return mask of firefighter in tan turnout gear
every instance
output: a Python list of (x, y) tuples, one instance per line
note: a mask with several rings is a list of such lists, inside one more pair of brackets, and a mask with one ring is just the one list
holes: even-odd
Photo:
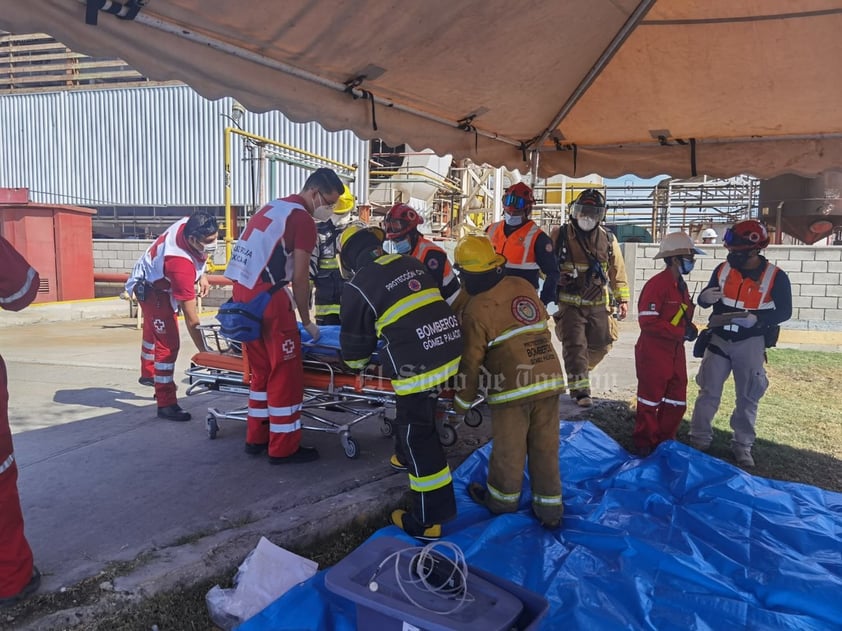
[(455, 266), (460, 272), (464, 288), (470, 296), (462, 314), (464, 347), (460, 370), (465, 382), (455, 398), (456, 411), (464, 413), (477, 396), (481, 380), (486, 380), (487, 401), (491, 411), (493, 443), (486, 486), (474, 482), (468, 487), (471, 497), (494, 513), (517, 512), (527, 456), (532, 494), (532, 509), (543, 526), (551, 528), (557, 527), (563, 514), (559, 465), (559, 395), (565, 388), (561, 366), (554, 350), (547, 322), (547, 314), (533, 286), (523, 278), (505, 275), (505, 257), (496, 253), (490, 241), (483, 236), (469, 235), (458, 241), (455, 251)]
[(585, 189), (571, 206), (570, 221), (553, 231), (553, 239), (560, 268), (559, 292), (557, 298), (559, 309), (554, 315), (557, 336), (562, 343), (562, 353), (571, 396), (582, 408), (592, 405), (589, 374), (608, 353), (617, 337), (616, 325), (612, 316), (616, 302), (618, 319), (625, 319), (628, 312), (629, 291), (623, 257), (615, 236), (599, 224), (605, 217), (605, 197), (596, 189)]

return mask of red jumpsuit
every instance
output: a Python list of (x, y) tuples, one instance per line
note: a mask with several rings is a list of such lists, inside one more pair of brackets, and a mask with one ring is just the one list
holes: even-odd
[[(31, 549), (24, 535), (24, 525), (17, 487), (17, 471), (8, 416), (8, 384), (5, 364), (0, 357), (0, 598), (15, 596), (29, 583), (33, 573), (33, 557)], [(18, 311), (30, 304), (36, 296), (40, 281), (38, 274), (6, 240), (0, 236), (0, 307), (5, 310)]]
[[(300, 335), (298, 330), (292, 293), (288, 286), (273, 294), (264, 314), (260, 339), (245, 343), (251, 373), (247, 420), (246, 443), (253, 445), (268, 444), (269, 457), (286, 457), (295, 453), (300, 446), (301, 436), (300, 412), (303, 400), (304, 378)], [(234, 281), (233, 300), (245, 302), (278, 282), (293, 280), (293, 254), (295, 250), (312, 252), (317, 242), (317, 230), (312, 218), (303, 207), (303, 201), (297, 194), (267, 204), (250, 219), (234, 250), (225, 275)]]
[(644, 454), (665, 440), (674, 439), (686, 408), (687, 377), (684, 344), (686, 328), (692, 321), (694, 307), (683, 279), (675, 277), (669, 268), (652, 277), (645, 285), (638, 300), (638, 320), (641, 332), (635, 348), (636, 371), (638, 380), (636, 421), (633, 436), (634, 445)]
[(177, 404), (174, 370), (180, 347), (180, 337), (177, 318), (178, 302), (196, 300), (195, 284), (204, 273), (207, 257), (201, 257), (190, 248), (183, 233), (187, 217), (175, 223), (157, 238), (135, 265), (126, 286), (127, 292), (139, 295), (139, 285), (145, 285), (145, 297), (139, 303), (143, 316), (143, 324), (141, 358), (141, 376), (154, 378), (156, 403), (159, 408)]

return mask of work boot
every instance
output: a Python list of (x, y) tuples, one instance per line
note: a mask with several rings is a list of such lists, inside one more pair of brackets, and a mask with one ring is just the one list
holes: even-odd
[(586, 395), (576, 398), (577, 405), (584, 408), (591, 407), (593, 403), (591, 398)]
[(751, 447), (748, 447), (733, 443), (731, 447), (734, 456), (738, 465), (745, 468), (750, 468), (755, 466), (755, 462), (751, 454)]
[(302, 445), (294, 452), (288, 456), (281, 457), (273, 456), (269, 456), (269, 462), (274, 465), (279, 464), (289, 464), (310, 462), (316, 460), (320, 457), (318, 450), (314, 447), (307, 447)]
[(185, 411), (178, 404), (174, 404), (169, 406), (159, 407), (158, 406), (157, 417), (173, 421), (187, 421), (191, 419), (190, 413)]
[(264, 443), (259, 443), (255, 444), (246, 442), (245, 445), (245, 451), (247, 454), (255, 456), (260, 455), (265, 452), (268, 448), (268, 442)]
[(690, 445), (697, 450), (703, 452), (707, 452), (710, 448), (712, 441), (709, 439), (707, 440), (690, 436)]
[(28, 583), (24, 586), (20, 592), (12, 596), (0, 598), (0, 608), (10, 607), (18, 603), (27, 598), (37, 591), (40, 586), (41, 578), (41, 573), (34, 565), (31, 577)]
[(392, 512), (391, 517), (391, 522), (411, 536), (422, 541), (437, 541), (441, 536), (441, 524), (422, 525), (410, 514), (406, 510), (399, 509)]
[(471, 482), (468, 487), (468, 492), (472, 500), (478, 504), (485, 506), (487, 502), (488, 496), (487, 487), (475, 482)]
[(390, 459), (389, 463), (392, 469), (398, 472), (406, 472), (409, 468), (402, 462), (401, 462), (397, 454), (393, 454)]
[(138, 383), (141, 385), (154, 387), (154, 378), (152, 377), (143, 377), (143, 376), (138, 379)]

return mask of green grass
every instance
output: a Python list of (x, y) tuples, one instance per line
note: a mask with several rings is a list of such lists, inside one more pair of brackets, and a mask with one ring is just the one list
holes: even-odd
[[(769, 349), (767, 369), (770, 385), (760, 403), (756, 428), (757, 439), (753, 452), (756, 464), (751, 473), (767, 478), (804, 483), (842, 493), (842, 403), (836, 385), (842, 370), (842, 353), (813, 352), (784, 349)], [(597, 406), (587, 417), (628, 450), (632, 449), (631, 434), (634, 422), (633, 414), (623, 402)], [(725, 385), (719, 410), (714, 420), (714, 438), (709, 454), (733, 463), (730, 447), (731, 432), (729, 421), (735, 398), (733, 380), (729, 378)], [(699, 391), (692, 379), (688, 387), (688, 413), (678, 432), (677, 440), (688, 443), (689, 418)]]

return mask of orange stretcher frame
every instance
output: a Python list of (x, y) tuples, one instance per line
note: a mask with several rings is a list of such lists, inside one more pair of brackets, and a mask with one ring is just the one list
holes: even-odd
[[(394, 433), (395, 407), (395, 395), (391, 380), (380, 373), (378, 366), (370, 366), (361, 372), (348, 369), (341, 361), (320, 357), (319, 347), (312, 345), (310, 358), (304, 358), (304, 399), (302, 405), (302, 429), (338, 434), (347, 458), (356, 458), (359, 452), (358, 444), (351, 434), (351, 428), (358, 423), (373, 417), (381, 419), (381, 435), (390, 436)], [(218, 325), (202, 325), (207, 347), (213, 349), (197, 353), (191, 359), (191, 366), (186, 372), (190, 384), (186, 392), (188, 396), (213, 391), (238, 394), (248, 396), (250, 372), (247, 353), (238, 344), (228, 342), (221, 337)], [(445, 391), (440, 395), (437, 428), (440, 441), (444, 446), (453, 445), (457, 440), (456, 426), (447, 420), (455, 414), (452, 408), (453, 391)], [(215, 439), (220, 430), (220, 420), (246, 421), (247, 408), (225, 411), (209, 406), (206, 422), (209, 438)], [(482, 421), (482, 416), (478, 409), (471, 409), (465, 416), (465, 424), (476, 428)], [(344, 422), (324, 415), (326, 411), (342, 413)], [(329, 352), (338, 357), (337, 349), (324, 349)]]

